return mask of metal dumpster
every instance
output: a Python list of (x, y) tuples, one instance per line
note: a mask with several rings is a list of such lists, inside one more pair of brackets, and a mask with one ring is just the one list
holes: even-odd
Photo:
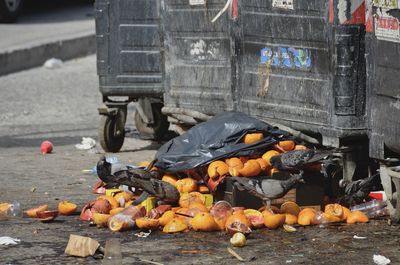
[[(398, 138), (400, 134), (400, 85), (398, 79), (400, 75), (400, 29), (399, 25), (400, 15), (400, 2), (396, 1), (372, 1), (366, 1), (367, 13), (366, 28), (368, 33), (366, 38), (367, 48), (366, 52), (367, 64), (369, 101), (368, 102), (369, 129), (369, 153), (370, 157), (377, 159), (381, 161), (381, 167), (380, 169), (382, 184), (388, 198), (389, 204), (393, 211), (392, 214), (396, 221), (400, 220), (400, 203), (395, 203), (400, 201), (400, 173), (398, 167), (392, 167), (387, 159), (400, 157), (400, 143)], [(392, 194), (397, 190), (397, 198)], [(393, 210), (397, 205), (397, 211)]]
[(165, 0), (162, 11), (165, 40), (165, 66), (166, 76), (163, 112), (173, 118), (173, 122), (195, 124), (221, 111), (238, 110), (275, 124), (285, 125), (314, 137), (313, 139), (326, 146), (337, 146), (350, 145), (357, 146), (358, 150), (344, 155), (345, 175), (351, 178), (356, 169), (356, 164), (362, 164), (367, 158), (368, 141), (367, 136), (365, 52), (365, 6), (363, 0), (301, 0), (297, 1), (285, 0), (252, 0), (232, 1), (232, 13), (223, 15), (214, 23), (210, 22), (227, 1), (218, 0), (202, 1)]
[(95, 5), (97, 48), (97, 72), (99, 77), (100, 91), (103, 96), (104, 107), (99, 108), (101, 119), (99, 130), (99, 138), (101, 145), (106, 152), (118, 152), (123, 144), (125, 135), (124, 130), (127, 114), (127, 103), (137, 100), (135, 118), (136, 127), (140, 133), (156, 138), (166, 132), (169, 126), (166, 117), (161, 114), (163, 86), (162, 32), (160, 28), (160, 1), (154, 0), (121, 0), (117, 1), (103, 0), (96, 0)]

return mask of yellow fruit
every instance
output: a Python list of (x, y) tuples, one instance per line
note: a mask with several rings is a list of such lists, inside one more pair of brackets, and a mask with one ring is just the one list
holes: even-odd
[(189, 193), (182, 193), (179, 200), (179, 205), (184, 208), (189, 208), (190, 205), (196, 203), (204, 204), (205, 203), (205, 199), (204, 195), (198, 192), (191, 192)]
[(242, 247), (246, 245), (246, 238), (244, 234), (239, 232), (238, 232), (234, 234), (230, 240), (231, 245), (235, 247)]
[(124, 210), (126, 208), (120, 207), (116, 207), (118, 208), (115, 208), (110, 211), (110, 215), (112, 216), (115, 215), (120, 212)]
[(138, 228), (151, 230), (155, 230), (158, 229), (159, 225), (159, 220), (157, 219), (153, 219), (146, 217), (140, 217), (142, 218), (138, 218), (135, 220), (135, 224), (136, 224)]
[(164, 226), (163, 231), (163, 232), (167, 233), (171, 233), (180, 232), (184, 231), (188, 229), (188, 226), (182, 221), (176, 218), (174, 218)]
[(107, 227), (108, 225), (108, 221), (111, 215), (107, 214), (103, 214), (95, 212), (93, 214), (92, 212), (93, 222), (99, 227)]
[(167, 211), (159, 218), (159, 224), (162, 226), (164, 226), (174, 218), (175, 218), (175, 212), (174, 212), (171, 210)]

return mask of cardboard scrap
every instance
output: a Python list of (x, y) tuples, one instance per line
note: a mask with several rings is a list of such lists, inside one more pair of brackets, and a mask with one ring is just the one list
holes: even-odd
[(71, 234), (69, 240), (68, 244), (65, 250), (65, 253), (72, 256), (85, 257), (94, 255), (96, 251), (100, 245), (99, 242), (91, 238)]

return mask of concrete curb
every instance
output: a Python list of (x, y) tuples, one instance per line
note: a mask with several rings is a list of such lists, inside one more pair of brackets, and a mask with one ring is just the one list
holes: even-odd
[(96, 40), (95, 33), (91, 32), (71, 37), (70, 38), (36, 45), (30, 47), (13, 50), (8, 52), (0, 53), (0, 75), (4, 75), (42, 65), (46, 60), (54, 57), (59, 59), (66, 60), (95, 53), (96, 49)]

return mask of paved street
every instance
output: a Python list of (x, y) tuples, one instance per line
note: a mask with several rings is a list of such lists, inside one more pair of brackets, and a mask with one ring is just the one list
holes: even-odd
[(59, 0), (55, 1), (47, 0), (28, 0), (23, 7), (22, 13), (16, 23), (12, 24), (0, 24), (0, 76), (41, 65), (47, 60), (54, 57), (66, 60), (95, 53), (95, 32), (94, 11), (93, 2), (86, 0)]
[(55, 40), (62, 39), (88, 33), (89, 32), (94, 32), (94, 27), (93, 4), (88, 1), (80, 1), (74, 0), (70, 1), (62, 0), (60, 1), (39, 0), (35, 1), (27, 1), (22, 13), (16, 24), (0, 24), (0, 53), (4, 51), (9, 51), (49, 42)]
[[(83, 174), (81, 169), (90, 169), (104, 152), (99, 148), (93, 151), (79, 151), (74, 146), (82, 136), (89, 136), (97, 139), (97, 131), (98, 119), (97, 108), (101, 102), (96, 73), (94, 55), (66, 62), (58, 69), (46, 69), (41, 67), (5, 76), (0, 77), (0, 201), (19, 201), (25, 209), (42, 204), (49, 204), (50, 209), (55, 209), (60, 200), (69, 200), (78, 204), (80, 208), (87, 202), (97, 197), (90, 190), (96, 180), (93, 176)], [(70, 234), (88, 236), (99, 241), (103, 247), (107, 238), (120, 238), (122, 245), (123, 264), (150, 264), (145, 262), (139, 262), (138, 258), (166, 264), (240, 264), (237, 260), (227, 252), (229, 238), (224, 232), (206, 233), (192, 232), (172, 235), (156, 231), (147, 238), (139, 238), (134, 235), (137, 231), (128, 231), (120, 233), (113, 233), (107, 229), (99, 229), (79, 220), (78, 216), (59, 216), (56, 221), (49, 223), (42, 223), (37, 220), (26, 218), (0, 220), (0, 236), (10, 236), (20, 239), (21, 243), (16, 246), (0, 246), (0, 264), (97, 264), (101, 262), (92, 258), (79, 258), (67, 256), (64, 252)], [(391, 258), (392, 264), (400, 264), (400, 231), (397, 226), (389, 226), (386, 219), (374, 220), (367, 224), (299, 227), (296, 233), (286, 233), (281, 229), (272, 231), (267, 229), (258, 230), (250, 235), (247, 247), (235, 249), (250, 264), (374, 264), (372, 258), (375, 253)], [(160, 146), (150, 141), (143, 141), (132, 137), (128, 137), (122, 151), (115, 155), (124, 163), (135, 164), (143, 160), (150, 160)], [(42, 140), (51, 140), (55, 146), (54, 153), (44, 156), (40, 154), (39, 146)], [(367, 239), (354, 239), (354, 235), (367, 237)], [(132, 113), (127, 126), (132, 126)]]

